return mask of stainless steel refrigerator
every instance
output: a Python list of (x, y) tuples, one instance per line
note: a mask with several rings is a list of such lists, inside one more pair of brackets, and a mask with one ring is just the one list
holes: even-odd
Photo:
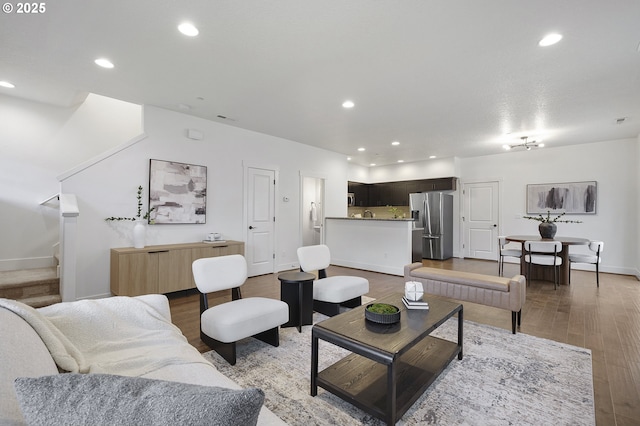
[(414, 221), (413, 228), (423, 228), (422, 241), (422, 257), (426, 259), (431, 259), (442, 260), (451, 258), (453, 255), (453, 195), (437, 192), (426, 192), (424, 193), (414, 193), (410, 194), (410, 207)]

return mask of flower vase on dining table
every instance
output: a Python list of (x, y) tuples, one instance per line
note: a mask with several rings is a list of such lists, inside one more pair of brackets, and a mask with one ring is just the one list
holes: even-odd
[(540, 236), (543, 238), (548, 239), (552, 239), (554, 238), (557, 231), (557, 226), (555, 223), (551, 222), (543, 222), (538, 225)]

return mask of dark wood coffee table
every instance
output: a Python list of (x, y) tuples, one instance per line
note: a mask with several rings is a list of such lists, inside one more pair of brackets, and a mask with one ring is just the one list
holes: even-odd
[[(372, 415), (383, 420), (389, 425), (394, 425), (456, 356), (461, 360), (463, 356), (463, 306), (458, 303), (437, 299), (428, 299), (430, 310), (407, 310), (400, 299), (404, 294), (398, 293), (376, 300), (377, 303), (388, 303), (401, 308), (401, 318), (398, 323), (390, 325), (372, 323), (364, 318), (365, 305), (315, 324), (312, 329), (311, 374), (311, 395), (316, 397), (318, 385)], [(349, 350), (351, 354), (318, 373), (318, 340), (323, 340)], [(457, 343), (430, 336), (433, 331), (457, 313), (458, 315), (458, 339)]]

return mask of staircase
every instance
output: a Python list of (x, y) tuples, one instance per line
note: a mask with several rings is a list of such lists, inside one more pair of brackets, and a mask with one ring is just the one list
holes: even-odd
[(0, 271), (0, 298), (4, 298), (16, 300), (36, 308), (50, 305), (56, 303), (61, 302), (60, 289), (60, 280), (57, 273), (57, 267), (53, 267), (10, 271)]

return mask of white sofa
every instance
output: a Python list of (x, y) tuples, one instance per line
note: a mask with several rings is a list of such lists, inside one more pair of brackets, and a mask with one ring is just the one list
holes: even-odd
[[(14, 380), (19, 377), (37, 377), (59, 374), (59, 369), (41, 337), (25, 319), (7, 307), (0, 307), (0, 372), (0, 425), (25, 425), (14, 388)], [(139, 376), (140, 377), (207, 386), (214, 386), (233, 389), (241, 389), (238, 385), (218, 371), (213, 365), (206, 361), (179, 331), (168, 333), (166, 341), (178, 350), (172, 354), (173, 358), (171, 362), (157, 364), (159, 368)], [(157, 322), (171, 324), (170, 310), (167, 298), (162, 295), (147, 295), (133, 298), (153, 308), (152, 314)], [(286, 424), (263, 405), (258, 418), (258, 425), (282, 425)], [(58, 321), (64, 321), (64, 313), (67, 308), (71, 311), (74, 305), (82, 302), (56, 304), (55, 311)], [(181, 362), (175, 353), (184, 354), (185, 362)], [(99, 344), (101, 332), (97, 332), (94, 338)], [(98, 369), (93, 372), (93, 366), (89, 372), (104, 373)], [(173, 326), (164, 324), (170, 331)], [(128, 349), (127, 358), (133, 354)], [(121, 374), (111, 370), (109, 374)], [(40, 308), (39, 312), (48, 308)]]

